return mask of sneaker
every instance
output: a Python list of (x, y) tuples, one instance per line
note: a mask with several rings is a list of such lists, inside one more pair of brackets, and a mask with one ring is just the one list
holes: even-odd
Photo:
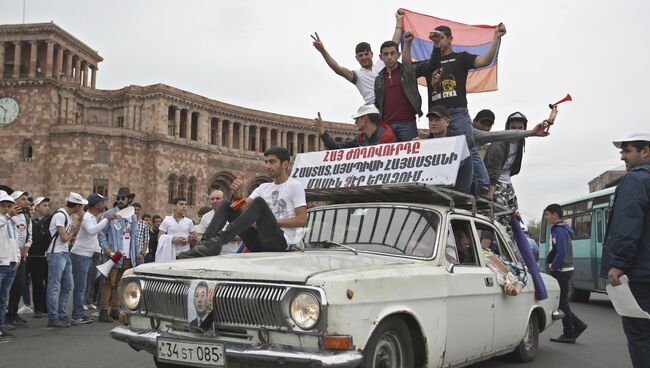
[(100, 313), (98, 320), (100, 322), (108, 323), (112, 323), (114, 322), (112, 318), (110, 317), (109, 316), (108, 311), (104, 310), (103, 309)]
[(111, 310), (111, 312), (109, 314), (110, 318), (112, 318), (114, 320), (118, 321), (120, 317), (120, 313), (119, 310)]
[(17, 313), (20, 314), (25, 314), (32, 313), (34, 312), (30, 305), (23, 305), (18, 311)]
[(83, 307), (87, 310), (96, 310), (97, 308), (97, 306), (93, 304), (87, 304)]
[(575, 343), (576, 339), (577, 338), (573, 337), (567, 336), (563, 334), (556, 338), (550, 338), (550, 341), (554, 342), (563, 343)]
[(34, 313), (32, 317), (33, 318), (37, 319), (41, 318), (45, 316), (45, 313), (41, 312), (37, 312), (39, 311), (35, 312)]
[(74, 326), (81, 324), (88, 324), (93, 322), (93, 318), (85, 316), (81, 316), (83, 317), (76, 318), (72, 318), (71, 321), (71, 325)]
[(70, 325), (69, 321), (63, 319), (59, 319), (55, 320), (49, 319), (46, 327), (49, 328), (66, 328), (70, 327)]
[(100, 312), (99, 310), (95, 310), (91, 315), (93, 317), (98, 317), (100, 316)]
[(16, 329), (16, 327), (15, 326), (11, 324), (7, 324), (5, 327), (6, 330), (11, 331)]
[(223, 242), (221, 236), (217, 236), (201, 242), (193, 248), (187, 251), (182, 252), (177, 255), (177, 259), (184, 259), (201, 257), (210, 256), (215, 256), (220, 254), (223, 246)]
[(14, 334), (9, 332), (5, 329), (0, 329), (0, 340), (3, 340), (13, 338), (15, 337)]
[(574, 329), (575, 331), (575, 339), (576, 339), (585, 331), (588, 326), (588, 325), (581, 321), (578, 321), (575, 325)]
[(17, 316), (10, 318), (7, 322), (11, 325), (12, 325), (16, 328), (26, 328), (28, 327), (26, 321)]
[(88, 310), (88, 309), (87, 305), (84, 305), (83, 308), (84, 310)]

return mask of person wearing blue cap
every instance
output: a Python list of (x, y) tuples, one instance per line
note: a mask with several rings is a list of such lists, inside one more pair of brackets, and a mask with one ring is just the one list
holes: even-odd
[(105, 198), (97, 193), (92, 193), (87, 197), (88, 205), (88, 209), (85, 213), (74, 245), (70, 251), (70, 256), (72, 263), (72, 270), (74, 283), (73, 300), (73, 305), (71, 325), (92, 323), (93, 319), (85, 315), (83, 306), (86, 294), (87, 278), (88, 273), (93, 266), (93, 262), (92, 258), (94, 253), (99, 246), (98, 235), (108, 224), (112, 220), (116, 218), (116, 214), (110, 214), (106, 216), (98, 223), (96, 218), (105, 210)]

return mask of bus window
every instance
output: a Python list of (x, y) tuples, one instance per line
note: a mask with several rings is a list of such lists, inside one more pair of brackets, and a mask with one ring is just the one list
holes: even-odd
[(597, 229), (596, 228), (597, 235), (597, 242), (602, 244), (603, 240), (603, 229), (602, 212), (601, 210), (597, 210), (596, 214), (596, 218), (597, 224), (596, 223)]
[(582, 215), (574, 217), (572, 222), (572, 226), (575, 236), (575, 240), (583, 239), (587, 239), (591, 238), (591, 221), (592, 217), (590, 213), (586, 215)]

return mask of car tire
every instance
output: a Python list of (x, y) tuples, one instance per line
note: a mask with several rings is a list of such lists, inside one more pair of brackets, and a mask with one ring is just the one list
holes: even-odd
[(364, 349), (363, 360), (361, 367), (366, 368), (410, 368), (414, 367), (414, 349), (411, 334), (407, 326), (401, 319), (392, 317), (382, 321), (373, 333)]
[(580, 289), (576, 289), (573, 284), (574, 283), (570, 283), (570, 285), (568, 295), (568, 300), (572, 302), (585, 303), (589, 302), (590, 296), (590, 291), (588, 290)]
[(526, 331), (520, 343), (514, 351), (508, 356), (513, 360), (519, 362), (530, 362), (534, 360), (537, 354), (539, 342), (539, 325), (537, 316), (535, 312), (529, 318)]

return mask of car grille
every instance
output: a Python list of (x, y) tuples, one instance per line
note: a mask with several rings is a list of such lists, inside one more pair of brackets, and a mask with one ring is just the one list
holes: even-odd
[(171, 280), (149, 279), (144, 279), (144, 286), (142, 291), (146, 309), (148, 315), (177, 320), (187, 321), (188, 309), (187, 311), (188, 295), (190, 284)]
[(288, 287), (277, 285), (253, 284), (225, 283), (217, 283), (214, 299), (215, 320), (218, 325), (223, 325), (245, 327), (261, 327), (273, 329), (281, 328), (285, 326), (282, 315), (281, 301)]

